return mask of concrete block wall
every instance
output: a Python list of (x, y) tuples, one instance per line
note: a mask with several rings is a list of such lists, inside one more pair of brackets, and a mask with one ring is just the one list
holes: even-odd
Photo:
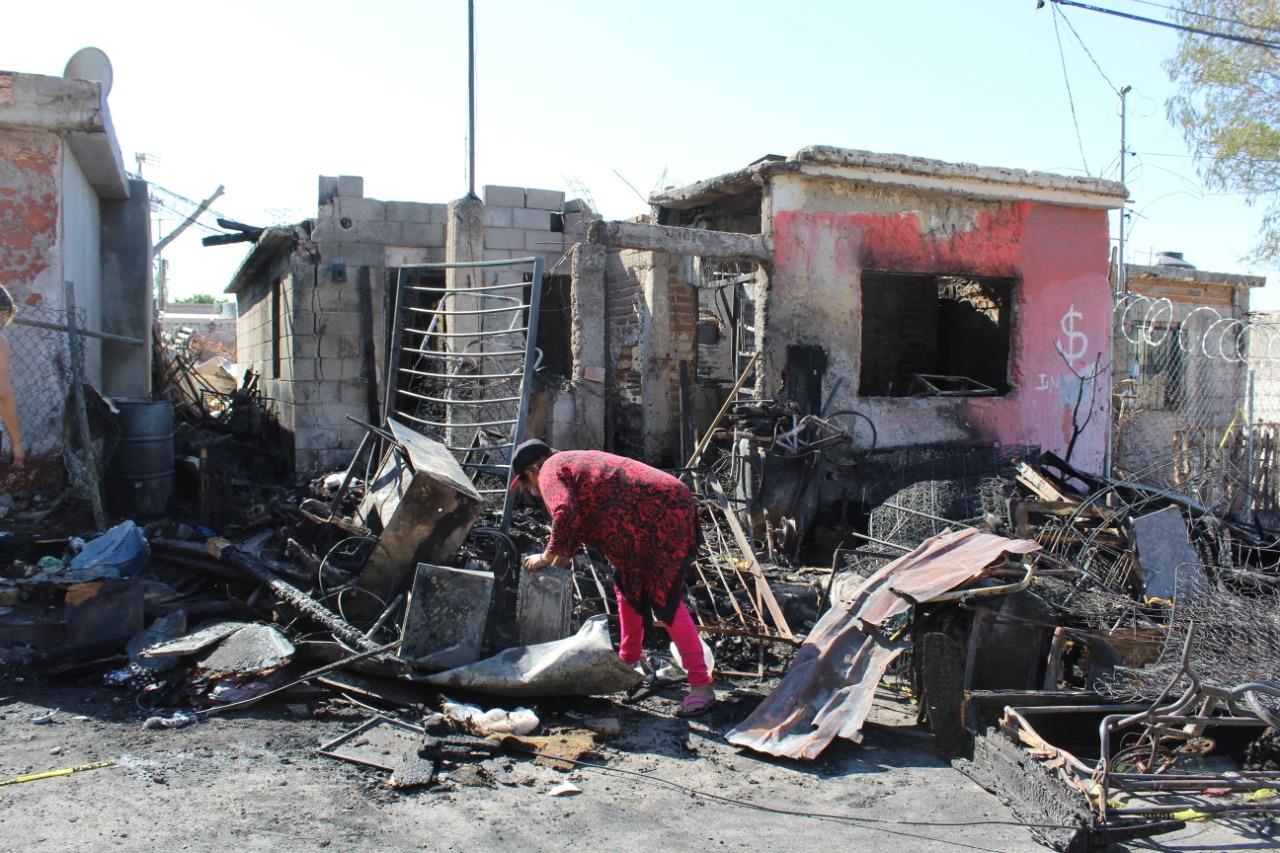
[[(573, 241), (566, 244), (565, 233), (552, 230), (553, 220), (564, 223), (565, 192), (542, 189), (488, 185), (483, 188), (484, 214), (484, 260), (497, 260), (541, 256), (544, 260), (544, 271), (550, 271), (559, 261), (560, 271), (567, 272), (568, 259), (561, 261)], [(486, 274), (486, 281), (490, 283), (517, 281), (522, 270), (513, 267), (513, 271), (494, 271)]]

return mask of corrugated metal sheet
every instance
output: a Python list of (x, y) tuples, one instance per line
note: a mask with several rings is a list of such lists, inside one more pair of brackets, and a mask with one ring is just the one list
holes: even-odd
[(868, 578), (848, 601), (835, 604), (817, 623), (780, 684), (745, 721), (727, 734), (730, 743), (780, 757), (815, 759), (837, 735), (857, 742), (877, 686), (887, 667), (909, 644), (892, 642), (878, 627), (886, 620), (909, 609), (914, 601), (922, 601), (957, 588), (977, 578), (987, 566), (1005, 554), (1028, 554), (1040, 549), (1039, 544), (966, 529), (933, 537)]

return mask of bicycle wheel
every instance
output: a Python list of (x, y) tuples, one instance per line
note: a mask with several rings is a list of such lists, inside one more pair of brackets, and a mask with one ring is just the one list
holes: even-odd
[(821, 451), (823, 458), (831, 464), (839, 466), (851, 466), (856, 464), (865, 456), (875, 449), (877, 441), (876, 429), (871, 419), (862, 413), (851, 410), (843, 410), (832, 413), (825, 418), (829, 435), (844, 435), (846, 439), (824, 444)]

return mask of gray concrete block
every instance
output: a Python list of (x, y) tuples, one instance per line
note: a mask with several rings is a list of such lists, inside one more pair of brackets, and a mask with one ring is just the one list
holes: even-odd
[(524, 249), (524, 232), (518, 229), (496, 228), (486, 228), (484, 233), (485, 241), (485, 248), (516, 250)]
[(539, 209), (522, 209), (512, 210), (512, 227), (528, 230), (549, 231), (551, 211)]
[(368, 382), (360, 379), (339, 380), (339, 402), (346, 404), (364, 404), (368, 398)]
[(339, 430), (326, 428), (306, 428), (299, 430), (295, 430), (294, 449), (327, 449), (336, 447), (340, 439)]
[(385, 202), (374, 199), (338, 197), (334, 206), (338, 218), (346, 217), (357, 223), (361, 221), (378, 221), (386, 219)]
[(584, 213), (589, 211), (589, 207), (584, 199), (571, 199), (564, 202), (563, 211), (566, 213)]
[(444, 247), (446, 240), (445, 227), (444, 223), (435, 223), (409, 224), (402, 225), (400, 242), (404, 245), (411, 246), (435, 246)]
[(493, 206), (487, 205), (484, 209), (484, 226), (489, 227), (508, 228), (512, 227), (512, 213), (515, 208), (499, 206)]
[(339, 179), (335, 176), (322, 176), (319, 177), (318, 186), (318, 205), (322, 206), (330, 203), (339, 194)]
[(361, 357), (362, 353), (361, 343), (359, 339), (347, 336), (339, 337), (338, 357), (345, 359), (357, 359)]
[(364, 193), (363, 186), (363, 178), (360, 176), (339, 176), (337, 179), (337, 195), (344, 198), (362, 198)]
[(429, 204), (414, 202), (389, 201), (384, 203), (386, 219), (407, 223), (426, 223), (430, 221)]
[(564, 208), (565, 200), (565, 193), (561, 191), (528, 188), (525, 195), (525, 207), (541, 209), (552, 211), (559, 211)]
[(483, 259), (487, 261), (496, 260), (503, 260), (510, 259), (513, 254), (510, 250), (488, 249), (484, 249)]
[(427, 205), (429, 216), (428, 222), (433, 223), (443, 223), (447, 221), (448, 215), (447, 208), (449, 207), (445, 204), (432, 203)]
[(556, 232), (542, 231), (524, 231), (526, 249), (535, 252), (557, 252), (562, 251), (563, 243), (562, 235)]
[(357, 226), (357, 238), (362, 242), (389, 244), (401, 243), (403, 226), (400, 222), (382, 221), (358, 221)]
[(483, 198), (486, 206), (491, 205), (513, 207), (525, 207), (525, 188), (496, 185), (485, 185), (483, 189)]

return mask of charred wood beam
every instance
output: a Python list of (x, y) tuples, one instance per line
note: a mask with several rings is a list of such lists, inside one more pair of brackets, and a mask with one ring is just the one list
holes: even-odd
[(366, 638), (364, 634), (302, 591), (275, 576), (261, 561), (224, 539), (211, 538), (204, 547), (209, 554), (235, 568), (270, 590), (277, 598), (330, 632), (338, 639), (363, 652), (372, 652), (378, 648), (377, 644)]
[(772, 260), (771, 242), (763, 235), (755, 235), (643, 223), (612, 221), (596, 221), (589, 227), (588, 243), (624, 248), (659, 251), (710, 258)]

